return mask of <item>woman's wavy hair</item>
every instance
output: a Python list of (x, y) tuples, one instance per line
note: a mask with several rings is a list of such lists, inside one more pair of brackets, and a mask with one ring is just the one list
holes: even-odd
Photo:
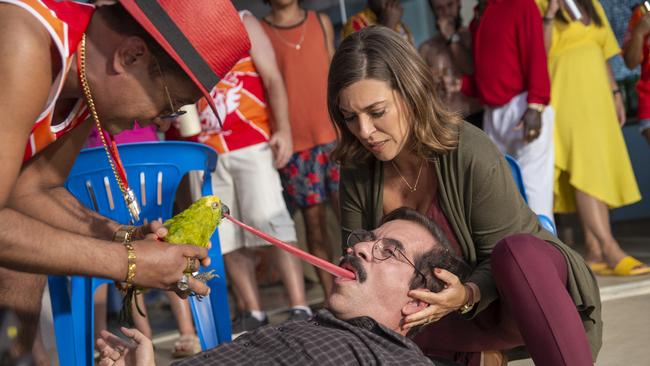
[(331, 62), (328, 79), (328, 94), (327, 98), (329, 113), (338, 135), (338, 145), (332, 154), (334, 160), (345, 166), (354, 166), (368, 161), (371, 154), (348, 129), (339, 107), (339, 97), (342, 90), (356, 82), (366, 79), (371, 79), (385, 82), (400, 95), (405, 111), (405, 117), (409, 119), (411, 128), (409, 145), (420, 157), (429, 157), (431, 153), (444, 154), (456, 148), (458, 141), (458, 126), (461, 121), (460, 117), (443, 106), (436, 93), (436, 88), (433, 78), (427, 65), (412, 46), (395, 32), (383, 26), (372, 26), (350, 35), (341, 43)]

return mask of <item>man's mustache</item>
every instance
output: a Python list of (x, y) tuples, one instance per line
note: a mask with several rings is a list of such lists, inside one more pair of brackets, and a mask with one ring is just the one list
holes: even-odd
[(355, 274), (356, 272), (356, 277), (359, 283), (364, 283), (367, 278), (367, 274), (359, 258), (353, 255), (345, 254), (340, 262), (339, 266), (343, 266), (345, 264), (349, 263), (349, 265), (353, 267)]

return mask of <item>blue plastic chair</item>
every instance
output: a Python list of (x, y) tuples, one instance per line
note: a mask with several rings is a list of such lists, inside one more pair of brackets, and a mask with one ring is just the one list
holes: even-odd
[[(205, 172), (202, 195), (212, 194), (211, 175), (216, 166), (217, 156), (214, 150), (202, 144), (186, 142), (152, 142), (148, 143), (123, 144), (119, 146), (120, 154), (130, 185), (139, 201), (142, 211), (140, 225), (145, 221), (171, 218), (175, 194), (182, 177), (190, 171), (197, 170)], [(94, 365), (94, 305), (93, 296), (97, 287), (110, 281), (105, 279), (74, 276), (69, 280), (64, 276), (49, 276), (49, 282), (60, 365)], [(99, 148), (84, 149), (77, 158), (66, 183), (66, 188), (87, 207), (123, 224), (127, 224), (130, 218), (103, 149)], [(215, 347), (219, 344), (231, 340), (231, 330), (225, 273), (218, 235), (215, 231), (210, 251), (211, 265), (206, 270), (214, 269), (219, 276), (208, 282), (212, 293), (201, 301), (190, 298), (194, 322), (203, 350)]]
[[(527, 204), (528, 200), (526, 192), (520, 167), (516, 160), (511, 155), (505, 155), (505, 158), (509, 166), (514, 180), (518, 188), (520, 193), (524, 199)], [(551, 219), (545, 215), (541, 214), (538, 214), (538, 219), (542, 227), (553, 234), (557, 236), (557, 231), (555, 225)]]

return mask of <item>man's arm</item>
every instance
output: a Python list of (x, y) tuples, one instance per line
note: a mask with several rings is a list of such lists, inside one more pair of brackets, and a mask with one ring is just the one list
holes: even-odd
[(276, 62), (275, 54), (271, 42), (257, 20), (254, 16), (248, 14), (244, 16), (243, 21), (251, 41), (251, 58), (263, 82), (273, 117), (273, 133), (271, 137), (270, 144), (273, 150), (275, 158), (274, 164), (277, 169), (281, 168), (285, 166), (293, 153), (291, 130), (289, 119), (288, 104), (288, 100), (282, 76)]
[[(76, 155), (68, 155), (81, 147), (73, 143), (68, 147), (64, 141), (73, 141), (73, 137), (64, 138), (45, 150), (21, 171), (23, 156), (32, 126), (45, 106), (52, 83), (52, 75), (58, 71), (57, 66), (52, 64), (50, 52), (51, 42), (49, 35), (35, 18), (22, 9), (13, 5), (0, 4), (0, 122), (2, 129), (0, 136), (0, 163), (4, 173), (0, 179), (0, 266), (24, 271), (59, 274), (80, 274), (122, 280), (126, 278), (127, 254), (123, 246), (72, 233), (78, 227), (75, 216), (63, 209), (55, 210), (56, 204), (40, 207), (33, 206), (35, 196), (37, 204), (45, 201), (43, 197), (56, 183), (63, 181)], [(187, 262), (184, 257), (206, 258), (207, 250), (195, 247), (166, 245), (150, 239), (133, 243), (137, 253), (135, 282), (146, 287), (169, 288), (179, 280)], [(192, 279), (189, 284), (203, 294), (207, 294), (207, 287), (198, 284)], [(66, 231), (55, 228), (47, 222), (54, 222), (61, 226), (66, 219), (70, 225)], [(80, 131), (74, 131), (69, 133), (79, 138)], [(75, 213), (82, 217), (84, 210), (80, 208)], [(15, 207), (29, 214), (17, 212)]]
[(119, 224), (87, 208), (73, 197), (63, 186), (66, 179), (93, 125), (91, 121), (86, 121), (70, 132), (64, 135), (41, 152), (24, 165), (13, 190), (9, 202), (9, 207), (25, 215), (48, 224), (54, 228), (58, 228), (81, 235), (103, 239), (111, 240), (115, 231), (119, 228)]
[(625, 36), (623, 51), (623, 56), (627, 67), (632, 69), (639, 65), (643, 58), (643, 51), (646, 38), (650, 30), (650, 12), (640, 17), (635, 13), (632, 18)]
[(550, 100), (550, 83), (547, 62), (547, 56), (544, 44), (543, 27), (540, 12), (533, 0), (521, 2), (520, 10), (522, 13), (518, 23), (518, 31), (521, 35), (518, 39), (517, 45), (524, 74), (524, 83), (528, 88), (528, 95), (527, 99), (528, 103), (533, 103), (547, 105)]

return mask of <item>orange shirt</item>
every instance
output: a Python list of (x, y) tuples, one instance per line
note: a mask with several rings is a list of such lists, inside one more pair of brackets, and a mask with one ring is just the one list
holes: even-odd
[(23, 161), (27, 161), (58, 138), (71, 130), (86, 119), (88, 114), (85, 104), (80, 99), (76, 104), (66, 119), (53, 127), (52, 120), (54, 108), (64, 83), (80, 40), (87, 27), (95, 8), (90, 5), (65, 1), (60, 2), (52, 0), (0, 0), (0, 2), (13, 4), (26, 10), (36, 18), (49, 33), (58, 54), (52, 57), (59, 56), (62, 67), (51, 88), (49, 97), (45, 107), (35, 122), (28, 140), (24, 155)]
[(294, 152), (306, 150), (318, 145), (329, 143), (336, 139), (335, 131), (327, 110), (327, 81), (330, 59), (326, 44), (325, 34), (317, 13), (309, 11), (304, 21), (292, 27), (275, 27), (265, 20), (261, 23), (274, 48), (278, 65), (283, 76), (287, 92), (289, 104), (289, 115), (292, 133)]
[(212, 147), (220, 153), (224, 153), (268, 141), (270, 137), (270, 130), (269, 115), (265, 98), (263, 83), (250, 56), (240, 60), (233, 68), (212, 90), (210, 94), (214, 101), (223, 124), (223, 128), (219, 128), (219, 124), (214, 113), (205, 100), (201, 99), (197, 106), (200, 116), (202, 131), (198, 137), (198, 141), (206, 144)]

